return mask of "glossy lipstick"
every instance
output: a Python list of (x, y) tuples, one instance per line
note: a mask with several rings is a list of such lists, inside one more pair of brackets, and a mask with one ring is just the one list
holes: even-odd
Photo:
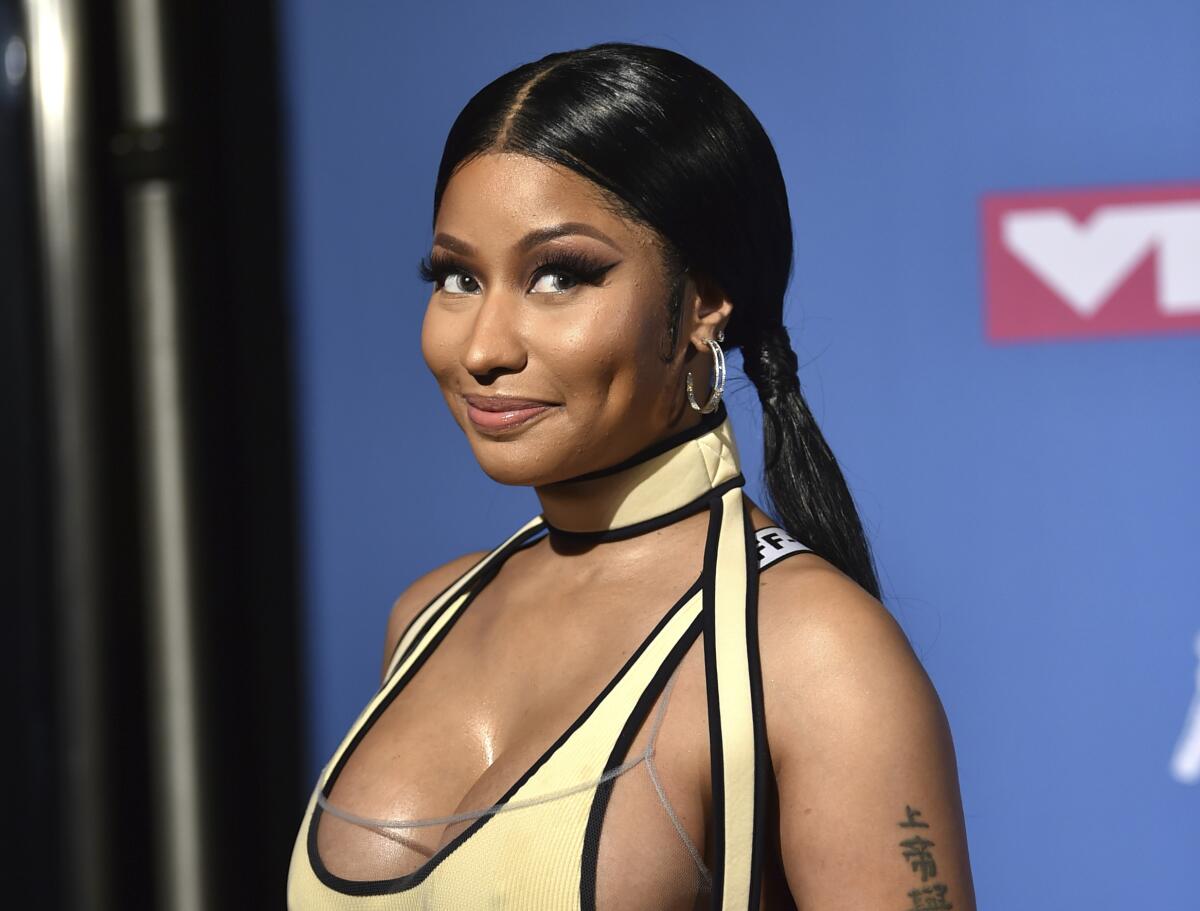
[(552, 403), (539, 400), (502, 396), (465, 395), (468, 418), (477, 429), (486, 433), (498, 433), (522, 425), (548, 410), (556, 406)]

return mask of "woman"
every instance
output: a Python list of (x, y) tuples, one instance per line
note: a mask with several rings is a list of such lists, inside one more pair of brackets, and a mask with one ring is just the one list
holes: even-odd
[[(433, 285), (421, 334), (424, 357), (484, 471), (497, 482), (534, 487), (542, 511), (492, 551), (467, 554), (421, 577), (396, 601), (388, 626), (382, 684), (322, 773), (295, 845), (288, 888), (291, 908), (747, 909), (755, 908), (974, 909), (953, 744), (939, 699), (898, 626), (881, 604), (870, 552), (844, 479), (805, 403), (782, 317), (793, 247), (785, 185), (770, 140), (746, 105), (712, 73), (676, 53), (637, 45), (605, 44), (543, 58), (496, 79), (468, 102), (449, 133), (434, 193), (434, 247), (421, 272)], [(732, 425), (721, 401), (725, 351), (737, 348), (762, 401), (771, 516), (745, 497)]]

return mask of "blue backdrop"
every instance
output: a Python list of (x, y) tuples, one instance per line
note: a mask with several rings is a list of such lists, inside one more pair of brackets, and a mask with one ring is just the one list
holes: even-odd
[[(453, 5), (295, 0), (282, 11), (293, 165), (295, 273), (310, 622), (309, 691), (313, 713), (313, 777), (376, 686), (386, 617), (394, 597), (416, 576), (463, 551), (491, 547), (539, 509), (531, 490), (502, 488), (481, 473), (421, 362), (418, 332), (428, 289), (416, 278), (416, 261), (428, 248), (433, 180), (446, 131), (466, 99), (500, 72), (549, 52), (614, 39), (661, 45), (690, 55), (729, 82), (763, 121), (783, 161), (796, 229), (796, 267), (787, 310), (807, 396), (843, 466), (877, 553), (885, 596), (941, 693), (955, 736), (977, 893), (982, 908), (1200, 908), (1200, 784), (1169, 771), (1196, 686), (1200, 592), (1200, 334), (995, 344), (985, 339), (979, 201), (984, 192), (1200, 179), (1200, 4), (1194, 0), (784, 3), (610, 2), (587, 7), (556, 2), (463, 0)], [(731, 402), (748, 476), (758, 476), (761, 457), (753, 392), (743, 379)]]

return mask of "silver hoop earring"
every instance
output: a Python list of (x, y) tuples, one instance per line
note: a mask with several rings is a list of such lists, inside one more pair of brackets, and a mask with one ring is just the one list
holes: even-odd
[(705, 339), (712, 353), (714, 361), (713, 372), (713, 386), (708, 400), (702, 407), (695, 399), (693, 375), (689, 370), (686, 379), (686, 389), (689, 402), (692, 408), (704, 414), (710, 413), (716, 410), (724, 389), (726, 377), (725, 355), (719, 343), (724, 340), (724, 330), (718, 330), (716, 339)]

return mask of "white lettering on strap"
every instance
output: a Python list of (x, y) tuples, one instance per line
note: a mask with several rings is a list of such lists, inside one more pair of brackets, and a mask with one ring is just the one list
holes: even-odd
[(756, 531), (757, 544), (760, 561), (759, 565), (760, 571), (791, 554), (811, 551), (811, 549), (794, 538), (779, 526), (769, 526)]

